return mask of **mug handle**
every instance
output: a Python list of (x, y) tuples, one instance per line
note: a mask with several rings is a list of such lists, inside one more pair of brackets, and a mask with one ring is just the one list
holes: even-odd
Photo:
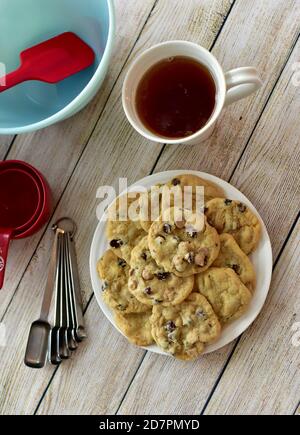
[(0, 290), (2, 289), (4, 282), (5, 271), (8, 252), (8, 250), (10, 242), (12, 235), (12, 230), (7, 229), (3, 229), (0, 233)]
[(241, 99), (247, 97), (258, 90), (263, 84), (258, 72), (256, 68), (252, 67), (242, 67), (240, 68), (233, 69), (225, 73), (225, 78), (227, 90), (225, 102), (225, 105), (228, 105)]

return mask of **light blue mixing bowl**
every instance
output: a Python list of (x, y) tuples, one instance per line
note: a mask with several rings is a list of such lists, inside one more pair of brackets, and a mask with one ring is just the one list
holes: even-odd
[(7, 73), (19, 67), (19, 53), (25, 49), (59, 34), (68, 31), (74, 32), (94, 49), (97, 59), (94, 66), (55, 85), (48, 84), (32, 81), (26, 82), (0, 94), (0, 134), (12, 134), (23, 133), (40, 129), (72, 116), (81, 109), (92, 99), (99, 89), (105, 77), (111, 55), (115, 28), (115, 21), (113, 0), (1, 0), (0, 27), (0, 66), (2, 71), (4, 64)]

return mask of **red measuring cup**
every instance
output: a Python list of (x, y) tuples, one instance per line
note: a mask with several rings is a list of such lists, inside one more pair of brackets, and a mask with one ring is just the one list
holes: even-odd
[(5, 161), (0, 163), (0, 289), (3, 287), (5, 268), (7, 260), (8, 250), (11, 239), (18, 239), (27, 237), (35, 233), (46, 223), (50, 216), (51, 212), (51, 194), (50, 189), (45, 179), (36, 169), (24, 162), (18, 161)]

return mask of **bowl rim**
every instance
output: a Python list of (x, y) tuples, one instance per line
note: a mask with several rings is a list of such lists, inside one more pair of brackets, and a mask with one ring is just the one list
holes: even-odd
[(100, 76), (103, 72), (108, 67), (108, 63), (112, 53), (115, 31), (116, 22), (114, 0), (106, 0), (108, 6), (109, 22), (109, 26), (107, 40), (104, 52), (101, 60), (94, 74), (91, 79), (81, 92), (67, 105), (53, 115), (35, 123), (19, 127), (0, 128), (0, 135), (14, 135), (28, 132), (32, 132), (49, 126), (71, 116), (82, 101), (86, 95), (92, 94), (93, 90), (96, 86)]

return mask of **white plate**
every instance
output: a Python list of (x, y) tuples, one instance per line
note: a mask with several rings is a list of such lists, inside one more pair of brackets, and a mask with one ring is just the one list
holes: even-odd
[[(167, 171), (159, 173), (146, 177), (132, 185), (129, 189), (134, 191), (135, 186), (143, 186), (149, 189), (154, 185), (167, 182), (171, 179), (181, 174), (193, 174), (219, 185), (224, 191), (227, 197), (234, 200), (238, 200), (246, 204), (260, 219), (262, 227), (262, 234), (260, 242), (257, 248), (251, 257), (257, 276), (257, 282), (255, 292), (250, 306), (244, 315), (224, 328), (220, 337), (217, 341), (207, 347), (204, 353), (209, 353), (218, 350), (235, 339), (249, 327), (261, 311), (267, 296), (270, 284), (272, 272), (272, 250), (270, 240), (265, 226), (256, 209), (246, 197), (241, 192), (231, 185), (220, 178), (204, 173), (196, 171), (184, 170), (179, 171)], [(104, 314), (115, 327), (119, 330), (115, 324), (112, 312), (103, 301), (101, 296), (102, 290), (102, 283), (98, 276), (96, 268), (98, 259), (104, 254), (108, 247), (108, 243), (105, 234), (105, 229), (106, 223), (103, 216), (102, 216), (94, 235), (91, 247), (90, 256), (90, 272), (93, 289), (98, 303)], [(155, 345), (151, 345), (145, 349), (153, 352), (170, 356)]]

